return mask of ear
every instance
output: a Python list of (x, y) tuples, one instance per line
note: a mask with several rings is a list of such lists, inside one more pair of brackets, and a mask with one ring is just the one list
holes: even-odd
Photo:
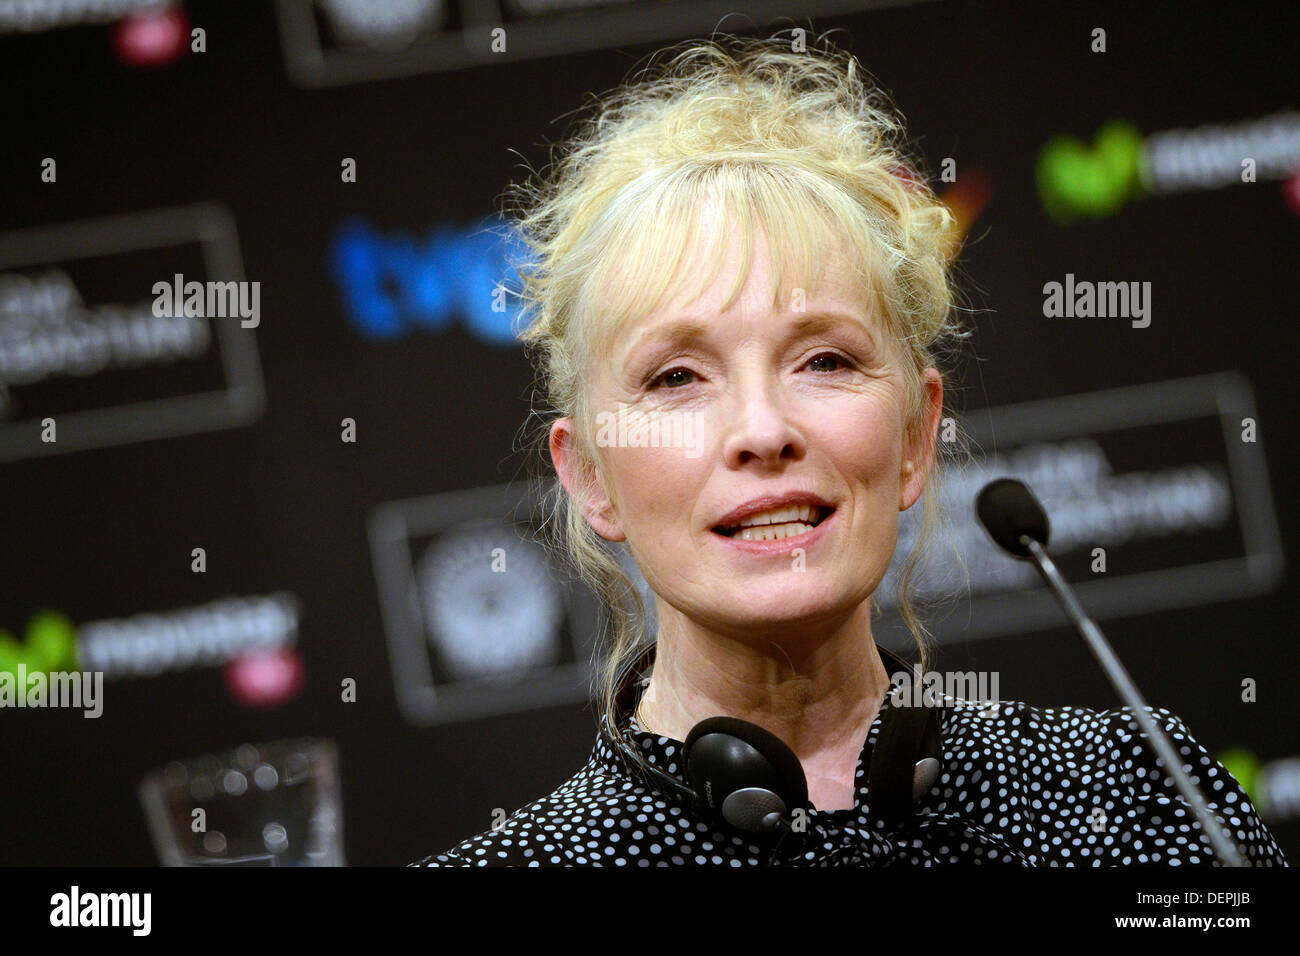
[(549, 451), (558, 476), (574, 502), (581, 505), (588, 523), (602, 537), (615, 543), (627, 538), (616, 518), (615, 510), (591, 464), (583, 459), (577, 448), (576, 435), (571, 420), (562, 417), (552, 424), (549, 436)]
[(925, 489), (934, 460), (937, 440), (937, 431), (942, 416), (943, 398), (942, 378), (936, 369), (928, 367), (923, 374), (922, 383), (923, 426), (919, 435), (914, 436), (906, 443), (900, 475), (900, 492), (899, 511), (905, 511), (917, 501)]

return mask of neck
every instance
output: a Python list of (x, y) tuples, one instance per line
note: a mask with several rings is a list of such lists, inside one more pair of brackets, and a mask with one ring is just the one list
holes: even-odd
[(802, 761), (846, 753), (856, 757), (890, 682), (870, 632), (870, 603), (865, 600), (854, 614), (815, 633), (782, 640), (779, 636), (742, 640), (705, 630), (669, 608), (666, 617), (662, 603), (653, 674), (641, 700), (640, 720), (647, 731), (683, 741), (697, 722), (721, 714), (753, 722), (781, 738)]

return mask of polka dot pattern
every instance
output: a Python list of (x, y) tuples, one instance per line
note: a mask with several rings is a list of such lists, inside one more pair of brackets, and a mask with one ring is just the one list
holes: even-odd
[[(858, 761), (855, 808), (822, 812), (807, 805), (807, 831), (783, 842), (721, 830), (673, 796), (660, 792), (629, 771), (609, 741), (599, 735), (587, 765), (554, 792), (517, 810), (503, 824), (410, 866), (929, 866), (972, 863), (1023, 866), (1142, 866), (1217, 865), (1210, 843), (1127, 707), (1101, 711), (1075, 707), (1039, 708), (1016, 702), (986, 703), (945, 698), (943, 713), (944, 756), (941, 777), (910, 818), (891, 826), (871, 813), (866, 771), (888, 701), (875, 719)], [(1282, 851), (1237, 782), (1192, 736), (1178, 716), (1163, 708), (1148, 708), (1183, 758), (1185, 771), (1205, 794), (1211, 810), (1253, 865), (1288, 866)], [(633, 719), (621, 730), (647, 761), (682, 779), (681, 741), (644, 732)]]

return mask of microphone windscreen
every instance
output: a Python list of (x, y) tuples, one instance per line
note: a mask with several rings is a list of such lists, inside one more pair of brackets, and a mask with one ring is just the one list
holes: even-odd
[(1039, 501), (1023, 482), (1012, 478), (1002, 478), (990, 482), (979, 492), (976, 502), (977, 516), (988, 533), (999, 546), (1016, 557), (1029, 559), (1031, 552), (1019, 540), (1025, 534), (1046, 548), (1050, 532), (1047, 515)]

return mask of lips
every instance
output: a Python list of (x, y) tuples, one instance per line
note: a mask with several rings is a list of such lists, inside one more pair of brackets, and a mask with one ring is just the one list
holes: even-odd
[[(772, 523), (774, 516), (763, 514), (767, 512), (778, 512), (804, 506), (817, 509), (810, 524), (817, 525), (834, 511), (834, 506), (819, 496), (806, 492), (794, 492), (781, 495), (770, 495), (753, 499), (727, 513), (713, 527), (713, 532), (727, 536), (734, 534), (742, 525), (755, 524), (748, 519), (760, 516), (758, 523)], [(778, 522), (799, 519), (786, 517), (777, 519)]]
[[(834, 509), (828, 506), (818, 507), (811, 506), (813, 512), (810, 520), (800, 516), (796, 517), (775, 518), (774, 514), (784, 509), (776, 509), (743, 519), (742, 523), (726, 526), (720, 525), (714, 528), (714, 532), (731, 538), (745, 529), (761, 528), (794, 523), (806, 524), (816, 527), (832, 513)], [(785, 509), (788, 515), (790, 509)]]
[(784, 522), (771, 528), (780, 528), (786, 535), (782, 537), (769, 537), (764, 525), (758, 530), (748, 529), (730, 536), (715, 530), (717, 544), (733, 554), (749, 556), (760, 559), (788, 556), (801, 549), (808, 553), (834, 534), (834, 528), (838, 520), (838, 509), (832, 509), (830, 514), (820, 520), (815, 527), (803, 522), (802, 529)]

